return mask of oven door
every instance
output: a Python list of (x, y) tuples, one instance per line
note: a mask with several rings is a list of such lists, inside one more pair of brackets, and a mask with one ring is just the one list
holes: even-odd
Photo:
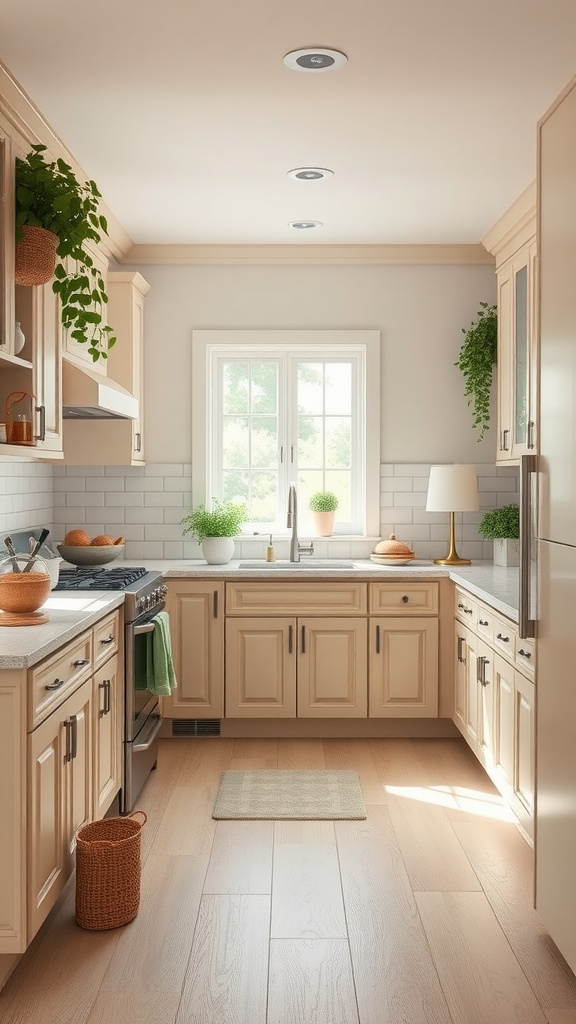
[(148, 638), (155, 628), (153, 618), (165, 607), (162, 601), (151, 610), (138, 617), (134, 622), (126, 624), (125, 631), (125, 686), (126, 690), (125, 711), (125, 741), (130, 742), (135, 741), (152, 714), (158, 713), (159, 697), (147, 689), (147, 680), (152, 670), (149, 663), (150, 655)]

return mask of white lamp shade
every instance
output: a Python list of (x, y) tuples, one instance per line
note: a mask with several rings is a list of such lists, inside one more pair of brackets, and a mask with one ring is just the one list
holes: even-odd
[(477, 477), (475, 466), (455, 464), (443, 466), (431, 466), (430, 471), (426, 508), (427, 511), (446, 512), (453, 512), (474, 511), (479, 509), (479, 501)]

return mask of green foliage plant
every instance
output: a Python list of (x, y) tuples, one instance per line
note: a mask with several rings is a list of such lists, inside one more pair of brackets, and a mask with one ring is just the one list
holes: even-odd
[(309, 506), (312, 511), (325, 512), (330, 512), (337, 510), (339, 502), (337, 497), (333, 492), (327, 491), (319, 491), (312, 494), (309, 500)]
[(112, 329), (104, 320), (104, 307), (108, 300), (102, 275), (86, 247), (86, 243), (98, 244), (103, 234), (108, 235), (107, 219), (98, 212), (101, 195), (94, 181), (79, 182), (70, 166), (61, 159), (48, 162), (44, 157), (45, 145), (34, 145), (25, 159), (16, 158), (16, 241), (20, 241), (23, 225), (46, 228), (58, 237), (57, 258), (53, 290), (60, 297), (62, 325), (78, 343), (86, 344), (94, 362), (101, 358), (107, 358), (107, 352), (116, 342)]
[(497, 307), (480, 301), (480, 309), (477, 314), (477, 320), (472, 322), (468, 329), (461, 329), (465, 336), (456, 365), (461, 371), (465, 380), (464, 396), (468, 398), (468, 406), (472, 405), (473, 427), (479, 429), (478, 441), (482, 440), (490, 422), (490, 397), (493, 373), (493, 367), (497, 361)]
[(223, 502), (213, 497), (210, 508), (203, 504), (197, 506), (192, 512), (182, 519), (180, 524), (184, 526), (183, 534), (192, 536), (200, 543), (208, 537), (231, 537), (238, 534), (242, 523), (246, 520), (247, 512), (245, 504), (233, 502)]
[(509, 504), (502, 507), (490, 510), (485, 513), (478, 527), (478, 532), (484, 537), (488, 539), (519, 539), (520, 532), (519, 511), (519, 506), (516, 504)]

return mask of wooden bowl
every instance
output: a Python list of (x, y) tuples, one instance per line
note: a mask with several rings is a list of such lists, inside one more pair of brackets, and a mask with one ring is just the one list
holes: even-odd
[(123, 556), (124, 548), (124, 544), (102, 545), (91, 545), (73, 546), (60, 544), (57, 545), (59, 553), (65, 561), (77, 566), (101, 566)]
[(36, 611), (45, 602), (49, 595), (51, 587), (51, 580), (49, 574), (32, 572), (22, 573), (8, 572), (0, 575), (0, 609), (7, 612), (27, 613)]

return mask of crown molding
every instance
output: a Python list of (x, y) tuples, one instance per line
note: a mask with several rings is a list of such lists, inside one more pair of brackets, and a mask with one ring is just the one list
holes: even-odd
[[(71, 165), (77, 177), (87, 181), (89, 177), (38, 108), (11, 74), (6, 66), (0, 61), (0, 113), (22, 138), (25, 143), (45, 145), (52, 159), (60, 158)], [(110, 211), (105, 202), (101, 199), (100, 208), (108, 223), (108, 235), (103, 235), (100, 247), (107, 257), (119, 260), (132, 245), (132, 239)]]
[(309, 265), (460, 265), (494, 265), (494, 259), (481, 244), (409, 245), (303, 245), (299, 244), (262, 245), (135, 244), (124, 254), (122, 262), (143, 265), (290, 265), (298, 264)]
[(482, 243), (487, 250), (495, 256), (497, 266), (499, 266), (536, 235), (536, 182), (534, 181), (524, 190), (487, 233), (482, 239)]

